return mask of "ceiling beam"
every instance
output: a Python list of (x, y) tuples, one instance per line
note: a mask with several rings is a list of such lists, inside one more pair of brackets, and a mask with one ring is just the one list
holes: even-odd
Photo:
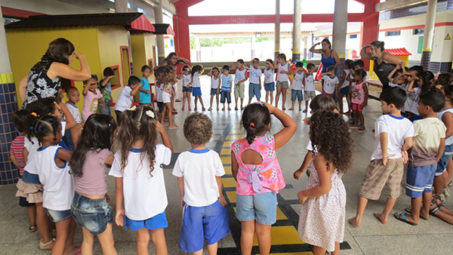
[(376, 4), (376, 8), (375, 8), (377, 12), (388, 11), (399, 9), (416, 5), (428, 2), (428, 0), (386, 0), (385, 2), (379, 3)]
[(176, 13), (176, 9), (173, 3), (172, 4), (169, 0), (141, 0), (145, 3), (149, 5), (154, 8), (155, 7), (158, 5), (160, 1), (162, 1), (162, 7), (173, 15), (177, 14)]

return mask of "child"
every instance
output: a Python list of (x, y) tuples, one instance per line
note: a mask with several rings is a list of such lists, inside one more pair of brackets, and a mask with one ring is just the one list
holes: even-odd
[[(119, 150), (115, 153), (114, 160), (109, 175), (114, 176), (116, 180), (116, 208), (115, 221), (118, 226), (123, 226), (128, 230), (137, 232), (137, 254), (149, 254), (148, 249), (150, 237), (149, 230), (151, 230), (151, 238), (156, 248), (156, 254), (161, 255), (168, 253), (165, 237), (164, 228), (168, 227), (165, 210), (168, 203), (163, 172), (161, 165), (168, 165), (171, 159), (172, 151), (172, 145), (163, 127), (156, 119), (155, 113), (150, 106), (141, 106), (134, 109), (126, 110), (118, 132), (117, 139)], [(156, 144), (158, 132), (164, 144)]]
[(231, 95), (231, 90), (232, 78), (229, 72), (229, 67), (228, 65), (224, 65), (222, 69), (221, 82), (221, 103), (223, 104), (223, 108), (222, 111), (225, 111), (225, 103), (227, 100), (228, 106), (228, 111), (230, 111)]
[(187, 101), (188, 109), (190, 112), (191, 110), (191, 99), (192, 87), (190, 86), (191, 78), (191, 72), (190, 67), (186, 65), (186, 66), (183, 67), (182, 72), (182, 80), (183, 94), (183, 98), (182, 111), (184, 111), (186, 101)]
[(305, 79), (304, 90), (305, 90), (303, 94), (304, 94), (305, 108), (304, 113), (307, 113), (309, 101), (314, 99), (313, 98), (316, 96), (315, 90), (313, 72), (315, 71), (316, 67), (313, 63), (308, 63), (307, 66), (308, 73), (306, 74)]
[(165, 118), (168, 118), (169, 125), (168, 127), (169, 129), (173, 129), (178, 128), (178, 126), (174, 124), (172, 114), (173, 116), (172, 105), (172, 96), (174, 96), (174, 91), (170, 82), (170, 75), (174, 72), (167, 72), (163, 79), (163, 83), (161, 83), (161, 95), (162, 103), (164, 104), (164, 108), (160, 116), (160, 121), (163, 125), (164, 123)]
[(111, 111), (110, 107), (112, 102), (111, 89), (111, 82), (114, 76), (114, 72), (112, 68), (108, 67), (106, 67), (103, 72), (104, 77), (99, 83), (99, 89), (102, 95), (102, 100), (105, 104), (104, 108), (103, 105), (99, 105), (98, 107), (101, 114), (111, 115)]
[(84, 126), (82, 137), (69, 163), (74, 179), (75, 191), (74, 198), (72, 202), (71, 211), (77, 223), (82, 227), (83, 239), (81, 250), (83, 254), (92, 254), (95, 236), (97, 235), (104, 254), (117, 254), (115, 249), (112, 228), (113, 217), (112, 214), (112, 207), (107, 203), (107, 197), (106, 169), (113, 163), (113, 156), (110, 150), (111, 146), (112, 136), (116, 128), (116, 124), (113, 117), (99, 114), (94, 114), (89, 117)]
[(266, 93), (265, 100), (266, 104), (267, 103), (273, 104), (273, 92), (275, 91), (274, 72), (274, 63), (271, 59), (267, 59), (265, 64), (264, 77), (264, 85)]
[(423, 85), (423, 81), (422, 77), (423, 71), (417, 68), (411, 67), (413, 68), (408, 69), (407, 78), (408, 85), (405, 88), (407, 92), (407, 99), (404, 106), (404, 116), (408, 118), (408, 119), (412, 121), (416, 120), (421, 119), (418, 112), (418, 105), (419, 97), (422, 91)]
[(407, 79), (407, 75), (402, 72), (401, 67), (400, 65), (396, 65), (394, 69), (390, 72), (388, 76), (389, 84), (390, 87), (399, 87), (403, 88), (406, 87)]
[(344, 114), (343, 107), (343, 97), (346, 97), (347, 105), (348, 105), (348, 110), (347, 114), (351, 112), (351, 109), (349, 109), (350, 105), (351, 107), (350, 86), (350, 82), (352, 81), (351, 76), (351, 70), (353, 66), (353, 61), (349, 59), (345, 61), (344, 66), (343, 74), (340, 82), (341, 86), (338, 90), (338, 102), (339, 104), (340, 114)]
[(142, 75), (141, 79), (140, 77), (141, 86), (139, 89), (139, 101), (140, 105), (152, 105), (152, 97), (153, 95), (149, 81), (149, 77), (152, 73), (152, 71), (151, 67), (147, 65), (143, 65), (141, 69)]
[(354, 81), (352, 85), (353, 88), (351, 92), (352, 111), (352, 115), (354, 123), (355, 123), (353, 127), (357, 127), (357, 123), (360, 123), (360, 126), (358, 126), (358, 131), (364, 131), (365, 129), (364, 121), (363, 110), (366, 106), (368, 101), (368, 89), (365, 83), (364, 79), (366, 76), (366, 72), (361, 69), (354, 72)]
[[(13, 121), (15, 128), (21, 133), (11, 142), (10, 151), (10, 157), (11, 161), (18, 169), (20, 178), (22, 178), (26, 161), (24, 157), (24, 151), (25, 147), (24, 144), (29, 127), (27, 121), (27, 116), (29, 113), (25, 110), (19, 110), (13, 114)], [(36, 222), (36, 208), (34, 203), (28, 203), (25, 197), (19, 197), (19, 205), (22, 207), (26, 207), (27, 209), (29, 224), (29, 231), (34, 233), (37, 229)]]
[(117, 119), (117, 122), (120, 123), (121, 121), (121, 114), (127, 109), (131, 107), (134, 100), (134, 97), (138, 91), (141, 86), (141, 83), (139, 78), (135, 76), (130, 76), (132, 77), (129, 77), (127, 86), (124, 87), (119, 96), (115, 106), (115, 111)]
[(80, 98), (80, 94), (77, 88), (75, 87), (69, 87), (67, 90), (67, 94), (68, 100), (66, 103), (67, 107), (69, 111), (73, 117), (76, 123), (82, 123), (82, 120), (80, 112), (76, 104), (79, 102)]
[(339, 85), (339, 81), (338, 79), (335, 75), (335, 68), (334, 66), (330, 66), (327, 68), (327, 72), (321, 74), (323, 82), (323, 84), (322, 93), (331, 96), (333, 99), (335, 96), (335, 90), (338, 83)]
[(258, 100), (256, 101), (260, 101), (261, 93), (261, 78), (262, 72), (260, 68), (259, 67), (259, 60), (258, 58), (254, 58), (249, 66), (249, 76), (250, 80), (249, 85), (249, 105), (254, 96)]
[(218, 112), (219, 108), (219, 103), (220, 83), (220, 77), (219, 79), (220, 72), (218, 68), (214, 66), (208, 74), (209, 77), (210, 75), (211, 81), (211, 87), (210, 96), (211, 94), (210, 102), (210, 106), (208, 110), (208, 111), (212, 111), (212, 107), (214, 96), (216, 97), (217, 109)]
[(40, 147), (31, 157), (25, 168), (30, 173), (37, 174), (43, 187), (43, 207), (45, 208), (55, 224), (57, 233), (55, 243), (52, 249), (52, 255), (64, 254), (72, 254), (77, 250), (73, 245), (76, 224), (72, 218), (70, 208), (74, 193), (72, 176), (69, 174), (70, 169), (67, 163), (71, 158), (72, 153), (62, 148), (58, 145), (62, 138), (62, 127), (59, 119), (53, 116), (44, 116), (38, 120), (34, 126), (33, 132), (39, 141)]
[(277, 58), (277, 65), (275, 68), (277, 69), (276, 82), (277, 91), (275, 101), (275, 106), (278, 107), (278, 103), (279, 101), (280, 95), (282, 95), (282, 110), (284, 111), (286, 110), (285, 103), (286, 105), (286, 100), (287, 90), (289, 87), (288, 76), (290, 71), (289, 70), (289, 63), (287, 63), (286, 59), (286, 55), (282, 53), (280, 53)]
[[(323, 111), (328, 111), (338, 113), (335, 102), (330, 96), (321, 94), (314, 97), (310, 104), (310, 108), (312, 113)], [(306, 148), (307, 152), (305, 156), (302, 164), (298, 170), (293, 173), (293, 177), (298, 180), (299, 180), (304, 172), (310, 167), (314, 167), (312, 163), (314, 156), (317, 151), (313, 146), (311, 141), (309, 140)], [(303, 121), (308, 125), (310, 125), (310, 119)]]
[(437, 114), (442, 108), (445, 102), (445, 97), (439, 89), (433, 89), (420, 96), (419, 107), (419, 112), (423, 119), (414, 121), (414, 145), (410, 152), (409, 163), (407, 171), (406, 188), (406, 195), (411, 196), (411, 205), (410, 214), (402, 213), (395, 213), (395, 218), (411, 225), (418, 225), (421, 217), (428, 220), (432, 196), (432, 186), (438, 162), (442, 155), (445, 147), (445, 136), (446, 128), (442, 121), (437, 118)]
[(297, 62), (296, 65), (296, 70), (294, 74), (293, 75), (293, 81), (291, 87), (291, 95), (292, 107), (288, 110), (294, 110), (295, 103), (296, 99), (298, 100), (299, 104), (299, 111), (303, 111), (302, 110), (303, 90), (304, 88), (303, 82), (305, 74), (304, 75), (303, 67), (303, 63), (301, 62)]
[(164, 105), (162, 97), (163, 92), (163, 88), (165, 84), (165, 80), (171, 70), (168, 67), (164, 66), (160, 66), (154, 71), (156, 82), (155, 81), (156, 95), (156, 99), (159, 112), (159, 115), (161, 115), (164, 109)]
[(194, 110), (197, 111), (198, 101), (200, 101), (202, 107), (202, 111), (205, 111), (205, 108), (203, 103), (202, 96), (200, 80), (200, 76), (203, 70), (203, 67), (200, 65), (195, 65), (192, 69), (192, 77), (191, 84), (193, 92), (192, 93), (195, 98), (194, 103), (195, 105)]
[(247, 71), (244, 64), (244, 60), (242, 59), (238, 59), (236, 63), (237, 68), (236, 68), (234, 81), (235, 87), (234, 91), (235, 101), (235, 110), (238, 110), (238, 99), (240, 99), (240, 109), (243, 110), (244, 92), (245, 81), (248, 79), (247, 75)]
[(192, 149), (181, 153), (178, 157), (173, 170), (173, 175), (177, 177), (180, 193), (181, 205), (183, 209), (183, 220), (180, 238), (180, 249), (185, 252), (191, 252), (194, 254), (203, 254), (204, 239), (206, 241), (209, 254), (217, 254), (218, 242), (229, 233), (229, 224), (228, 211), (226, 207), (227, 203), (223, 196), (221, 176), (225, 174), (224, 168), (218, 153), (207, 148), (206, 144), (210, 139), (212, 135), (212, 122), (206, 115), (199, 113), (194, 113), (187, 117), (184, 123), (184, 136), (191, 144)]
[(83, 82), (84, 86), (83, 93), (82, 91), (84, 98), (84, 104), (82, 110), (82, 117), (84, 121), (86, 121), (90, 115), (96, 113), (99, 104), (103, 105), (103, 107), (105, 107), (104, 103), (101, 98), (102, 98), (102, 95), (98, 88), (97, 76), (92, 74), (91, 78)]
[[(272, 105), (259, 103), (254, 103), (246, 107), (242, 116), (242, 124), (247, 133), (246, 137), (236, 141), (232, 145), (232, 170), (233, 176), (237, 182), (237, 206), (236, 217), (241, 223), (241, 250), (242, 254), (251, 254), (255, 232), (258, 234), (258, 240), (261, 254), (269, 254), (271, 246), (271, 225), (276, 222), (277, 193), (286, 186), (285, 184), (279, 163), (276, 155), (276, 151), (287, 143), (294, 134), (297, 128), (296, 122), (287, 114)], [(280, 120), (284, 128), (274, 135), (268, 133), (270, 129), (271, 113)]]
[(389, 215), (395, 203), (401, 192), (401, 182), (404, 171), (404, 164), (407, 159), (407, 152), (412, 146), (412, 138), (414, 135), (414, 129), (412, 123), (401, 115), (401, 109), (406, 99), (406, 93), (401, 88), (388, 88), (381, 93), (381, 107), (384, 114), (377, 119), (375, 125), (376, 147), (371, 157), (371, 162), (368, 167), (366, 175), (363, 181), (358, 201), (357, 213), (354, 218), (349, 219), (349, 223), (355, 227), (359, 227), (361, 223), (366, 206), (369, 199), (375, 200), (379, 199), (383, 187), (387, 184), (389, 191), (389, 195), (384, 210), (379, 214), (374, 212), (374, 216), (383, 224), (387, 224)]
[(317, 152), (314, 158), (314, 168), (309, 168), (310, 174), (306, 190), (298, 191), (298, 199), (302, 205), (299, 218), (299, 225), (298, 230), (300, 238), (305, 242), (314, 246), (313, 251), (314, 254), (326, 254), (326, 251), (339, 255), (340, 247), (340, 243), (343, 242), (345, 223), (346, 191), (343, 183), (341, 179), (344, 173), (350, 168), (352, 159), (352, 142), (347, 125), (340, 115), (329, 111), (321, 111), (313, 114), (311, 118), (310, 132), (310, 136), (313, 146), (317, 148)]

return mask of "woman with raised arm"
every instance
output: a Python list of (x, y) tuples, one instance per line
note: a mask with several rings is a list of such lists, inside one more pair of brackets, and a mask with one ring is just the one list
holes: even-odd
[[(328, 67), (333, 66), (336, 68), (340, 63), (340, 60), (336, 51), (332, 49), (332, 46), (330, 40), (326, 38), (322, 40), (322, 41), (315, 44), (309, 49), (311, 53), (316, 53), (321, 54), (322, 72), (322, 74), (326, 72)], [(315, 49), (315, 47), (321, 43), (322, 47), (321, 49)]]

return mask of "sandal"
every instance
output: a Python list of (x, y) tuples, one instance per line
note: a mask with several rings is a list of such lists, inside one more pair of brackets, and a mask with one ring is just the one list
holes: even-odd
[(410, 225), (415, 226), (419, 224), (412, 222), (408, 221), (406, 214), (407, 213), (395, 213), (394, 216), (397, 220), (401, 221)]
[(37, 225), (30, 225), (28, 229), (29, 229), (30, 232), (36, 232), (37, 230)]
[(49, 242), (45, 243), (44, 243), (40, 241), (39, 244), (39, 249), (42, 250), (51, 250), (53, 248), (54, 240), (55, 239), (51, 239)]
[(434, 213), (438, 211), (439, 211), (442, 206), (443, 205), (440, 205), (438, 206), (433, 209), (429, 211), (430, 215), (437, 217), (438, 216)]

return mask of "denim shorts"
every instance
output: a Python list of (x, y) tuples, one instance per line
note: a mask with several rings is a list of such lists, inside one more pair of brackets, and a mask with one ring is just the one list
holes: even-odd
[(192, 91), (192, 87), (189, 87), (183, 86), (182, 90), (184, 94), (185, 93), (188, 92), (186, 93), (191, 93)]
[(107, 224), (113, 222), (112, 207), (107, 203), (106, 198), (100, 199), (91, 199), (87, 197), (81, 195), (76, 192), (75, 193), (73, 201), (71, 208), (71, 211), (77, 223), (82, 227), (86, 228), (90, 233), (95, 234), (101, 234), (106, 230)]
[(263, 225), (271, 225), (276, 222), (277, 200), (277, 195), (272, 192), (263, 193), (252, 195), (237, 195), (237, 201), (236, 205), (237, 207), (236, 216), (239, 221), (248, 221), (255, 220)]
[(261, 94), (260, 88), (260, 84), (250, 83), (249, 86), (249, 97), (250, 99), (256, 96), (257, 100), (260, 100)]
[(265, 90), (266, 91), (275, 91), (275, 83), (273, 82), (269, 82), (271, 83), (266, 83), (264, 84)]
[(51, 217), (53, 222), (56, 223), (67, 219), (71, 217), (71, 210), (66, 210), (60, 211), (48, 209), (46, 209), (49, 216)]
[(210, 93), (210, 95), (217, 95), (217, 89), (211, 88)]
[(345, 86), (347, 87), (340, 88), (340, 94), (346, 95), (349, 94), (349, 86)]
[(291, 92), (291, 101), (296, 101), (296, 98), (299, 102), (303, 101), (303, 94), (302, 90), (296, 90), (292, 89)]
[(168, 227), (168, 224), (166, 216), (166, 212), (165, 211), (148, 219), (144, 220), (133, 220), (125, 216), (125, 229), (127, 230), (134, 231), (138, 230), (142, 228), (145, 228), (149, 230), (153, 230), (157, 229), (166, 228)]
[(452, 157), (453, 153), (453, 144), (451, 145), (446, 145), (442, 156), (438, 162), (435, 176), (440, 176), (446, 170), (448, 163)]
[(221, 94), (221, 98), (220, 101), (222, 104), (225, 103), (226, 100), (229, 105), (231, 102), (231, 92), (229, 91), (221, 91), (220, 94)]

